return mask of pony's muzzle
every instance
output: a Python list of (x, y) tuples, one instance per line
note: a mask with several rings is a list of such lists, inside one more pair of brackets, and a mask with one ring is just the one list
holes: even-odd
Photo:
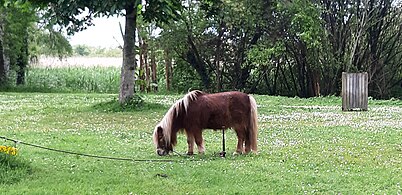
[(165, 149), (158, 148), (157, 151), (156, 151), (159, 156), (164, 156), (168, 154), (168, 151), (164, 150)]

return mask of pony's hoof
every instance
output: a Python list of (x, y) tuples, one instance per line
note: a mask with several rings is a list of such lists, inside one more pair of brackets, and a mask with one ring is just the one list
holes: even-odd
[(232, 154), (235, 156), (243, 154), (241, 152), (237, 152), (237, 151)]
[(192, 152), (187, 152), (187, 155), (192, 156), (190, 155), (194, 155), (194, 153)]

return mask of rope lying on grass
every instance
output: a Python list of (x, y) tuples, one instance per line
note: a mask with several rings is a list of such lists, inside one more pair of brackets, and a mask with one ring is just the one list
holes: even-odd
[[(94, 158), (102, 159), (117, 160), (123, 161), (142, 162), (176, 162), (179, 160), (169, 159), (141, 159), (123, 158), (117, 157), (103, 156), (88, 154), (63, 150), (46, 147), (34, 144), (21, 141), (9, 138), (2, 136), (0, 136), (0, 139), (2, 139), (14, 142), (16, 144), (21, 144), (29, 146), (43, 149), (58, 152), (63, 153), (76, 155)], [(184, 156), (178, 153), (176, 153), (182, 156)]]

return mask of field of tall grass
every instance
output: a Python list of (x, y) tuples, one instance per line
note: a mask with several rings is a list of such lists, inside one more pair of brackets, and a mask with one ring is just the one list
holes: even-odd
[(57, 92), (84, 92), (111, 93), (118, 93), (119, 86), (120, 80), (120, 68), (114, 67), (96, 67), (59, 67), (55, 68), (51, 67), (45, 68), (31, 68), (27, 71), (26, 82), (25, 87), (33, 89), (40, 89), (52, 91)]
[(118, 93), (120, 83), (121, 58), (105, 57), (71, 57), (61, 60), (57, 58), (44, 57), (39, 59), (39, 63), (34, 63), (27, 68), (26, 73), (26, 82), (24, 86), (13, 87), (12, 91), (25, 91), (48, 92), (69, 92), (102, 93)]
[(43, 56), (38, 59), (38, 62), (34, 63), (31, 64), (31, 67), (40, 68), (48, 68), (53, 67), (51, 68), (73, 67), (115, 67), (120, 68), (122, 63), (122, 58), (120, 57), (96, 57), (82, 56), (78, 56), (66, 57), (61, 59), (56, 57), (49, 57)]

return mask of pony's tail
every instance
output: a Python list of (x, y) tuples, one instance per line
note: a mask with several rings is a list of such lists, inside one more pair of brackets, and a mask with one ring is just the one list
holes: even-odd
[(251, 150), (255, 153), (257, 153), (257, 143), (258, 125), (257, 106), (255, 99), (250, 95), (249, 96), (250, 103), (251, 109), (250, 116), (249, 129), (248, 134), (249, 132), (249, 141), (251, 148)]

